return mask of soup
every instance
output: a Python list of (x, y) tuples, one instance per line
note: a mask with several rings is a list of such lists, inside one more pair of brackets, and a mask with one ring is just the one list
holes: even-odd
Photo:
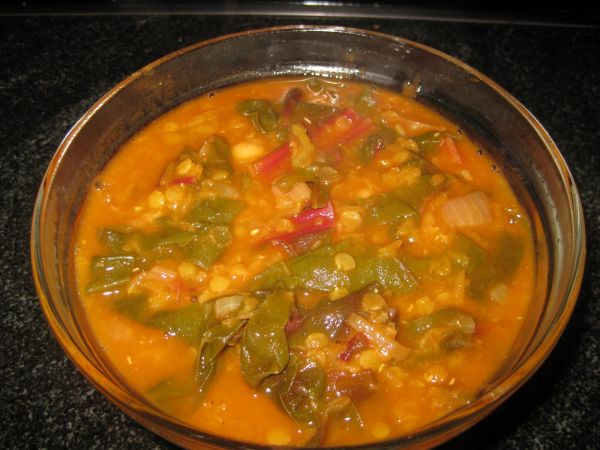
[(168, 112), (132, 137), (95, 179), (79, 216), (74, 249), (81, 303), (96, 343), (130, 387), (166, 413), (202, 431), (239, 440), (272, 445), (336, 446), (380, 441), (407, 434), (471, 402), (507, 360), (532, 300), (535, 260), (529, 217), (490, 155), (456, 125), (416, 101), (408, 88), (402, 94), (350, 81), (310, 79), (274, 79), (242, 84), (200, 96)]

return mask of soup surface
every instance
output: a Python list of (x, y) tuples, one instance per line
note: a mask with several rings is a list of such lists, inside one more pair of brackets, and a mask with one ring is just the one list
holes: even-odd
[(409, 433), (469, 403), (505, 362), (519, 332), (532, 298), (535, 262), (529, 218), (490, 156), (452, 123), (409, 96), (353, 82), (312, 79), (275, 79), (234, 86), (191, 100), (160, 117), (130, 139), (95, 179), (80, 215), (75, 240), (76, 271), (82, 304), (97, 344), (127, 383), (163, 411), (201, 430), (240, 440), (277, 445), (329, 446), (373, 442)]

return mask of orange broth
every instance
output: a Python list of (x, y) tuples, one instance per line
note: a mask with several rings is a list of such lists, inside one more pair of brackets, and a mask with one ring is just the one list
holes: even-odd
[[(507, 360), (531, 303), (535, 271), (533, 241), (528, 217), (492, 158), (455, 125), (409, 96), (353, 82), (309, 79), (273, 79), (234, 86), (193, 99), (159, 117), (130, 139), (95, 179), (80, 214), (75, 242), (76, 270), (81, 300), (96, 343), (128, 385), (162, 409), (201, 431), (261, 444), (334, 446), (373, 442), (407, 434), (471, 402)], [(296, 356), (326, 380), (325, 392), (312, 387), (312, 404), (290, 412), (299, 400), (282, 378), (293, 362), (287, 359), (252, 388), (240, 361), (249, 323), (262, 313), (270, 294), (292, 301), (278, 330)], [(197, 372), (200, 348), (206, 349), (207, 333), (192, 345), (183, 328), (157, 319), (158, 315), (221, 300), (229, 297), (222, 319), (237, 327), (214, 360), (214, 370), (199, 394)], [(308, 267), (328, 289), (316, 289), (310, 278), (307, 286), (281, 272), (275, 283), (264, 282), (259, 275), (278, 263), (293, 271), (293, 262), (326, 246), (334, 268)], [(333, 305), (351, 296), (354, 309), (333, 336), (327, 328), (310, 328), (295, 345), (291, 337), (319, 305)], [(231, 218), (197, 222), (189, 218), (199, 202), (222, 198), (239, 207)], [(219, 226), (218, 255), (214, 259), (189, 246)], [(352, 278), (363, 260), (377, 266), (364, 285)], [(279, 150), (284, 160), (278, 169), (265, 156)], [(144, 237), (154, 233), (165, 239), (145, 249)], [(127, 298), (140, 302), (143, 313), (122, 306)], [(276, 396), (266, 394), (264, 383), (274, 379)], [(225, 163), (207, 154), (224, 147)], [(420, 192), (412, 208), (405, 192)], [(330, 277), (344, 278), (345, 285), (332, 287)], [(107, 246), (106, 229), (119, 230)], [(302, 172), (307, 167), (318, 167), (312, 176)], [(311, 210), (322, 214), (315, 219), (305, 215)], [(109, 267), (113, 260), (128, 267)], [(486, 268), (487, 263), (511, 268)], [(121, 270), (125, 278), (113, 278)]]

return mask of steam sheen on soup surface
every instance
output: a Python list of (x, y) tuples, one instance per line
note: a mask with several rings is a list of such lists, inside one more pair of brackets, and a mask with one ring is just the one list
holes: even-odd
[(276, 445), (329, 446), (373, 442), (409, 433), (472, 401), (509, 355), (531, 302), (535, 265), (530, 219), (489, 155), (454, 124), (409, 96), (355, 82), (312, 79), (273, 79), (237, 85), (196, 98), (173, 109), (133, 136), (95, 179), (80, 214), (75, 242), (76, 272), (83, 309), (97, 345), (130, 386), (163, 411), (203, 431), (240, 440)]

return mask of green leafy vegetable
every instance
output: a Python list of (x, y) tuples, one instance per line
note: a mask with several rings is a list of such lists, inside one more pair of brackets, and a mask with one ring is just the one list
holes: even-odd
[(380, 224), (385, 224), (390, 225), (390, 231), (394, 234), (397, 227), (403, 222), (408, 219), (418, 217), (418, 213), (414, 208), (399, 200), (393, 198), (393, 195), (382, 194), (377, 196), (373, 205), (367, 210), (367, 217), (371, 220)]
[[(434, 254), (430, 254), (425, 257), (417, 258), (405, 255), (402, 260), (413, 274), (423, 281), (434, 281), (437, 279), (455, 276), (460, 270), (464, 270), (465, 274), (469, 275), (475, 271), (484, 261), (486, 257), (486, 251), (474, 241), (459, 231), (449, 247), (445, 252)], [(434, 268), (446, 265), (450, 263), (450, 271), (442, 273), (438, 273)]]
[[(355, 241), (348, 240), (332, 245), (326, 245), (297, 257), (284, 262), (279, 262), (257, 275), (254, 279), (252, 285), (254, 289), (271, 289), (278, 286), (290, 290), (298, 288), (313, 289), (323, 291), (331, 291), (336, 288), (345, 288), (350, 292), (354, 292), (374, 283), (397, 292), (408, 292), (416, 286), (417, 282), (405, 265), (397, 258), (377, 257), (374, 249), (359, 245)], [(346, 271), (338, 269), (335, 262), (335, 255), (341, 252), (348, 253), (356, 260), (356, 268)]]
[(350, 272), (350, 278), (349, 291), (354, 292), (364, 288), (372, 284), (376, 284), (385, 289), (389, 289), (399, 293), (406, 293), (412, 290), (417, 286), (418, 282), (403, 262), (399, 258), (383, 257), (377, 257), (373, 258), (356, 259), (356, 268)]
[(230, 148), (226, 140), (222, 137), (218, 135), (214, 135), (205, 141), (199, 151), (199, 161), (204, 167), (209, 178), (216, 170), (222, 170), (230, 174), (232, 173)]
[(112, 291), (129, 283), (131, 275), (131, 272), (119, 272), (111, 273), (109, 272), (102, 276), (96, 277), (91, 279), (86, 286), (86, 293), (89, 294)]
[(270, 375), (281, 373), (288, 363), (289, 357), (287, 339), (285, 332), (285, 327), (289, 318), (292, 301), (291, 294), (281, 291), (274, 291), (260, 306), (253, 317), (248, 322), (241, 337), (241, 364), (242, 374), (246, 382), (252, 387), (257, 387), (260, 382)]
[(459, 330), (453, 329), (455, 330), (449, 330), (443, 335), (438, 344), (442, 350), (450, 351), (453, 350), (466, 347), (471, 344), (471, 335), (463, 332)]
[(312, 427), (317, 427), (321, 421), (321, 417), (324, 406), (324, 396), (327, 385), (327, 381), (325, 372), (317, 363), (309, 361), (302, 361), (294, 355), (284, 373), (284, 380), (279, 392), (279, 397), (282, 405), (290, 417), (300, 424)]
[(187, 220), (193, 223), (198, 223), (204, 225), (222, 225), (229, 224), (243, 208), (243, 204), (239, 200), (224, 198), (216, 198), (212, 199), (204, 199), (195, 204), (187, 216)]
[(402, 327), (403, 333), (407, 338), (415, 343), (428, 333), (428, 337), (422, 350), (433, 352), (433, 356), (439, 355), (439, 351), (451, 351), (455, 349), (462, 348), (470, 345), (473, 333), (475, 332), (475, 321), (472, 316), (464, 312), (450, 309), (443, 309), (426, 316), (420, 317), (407, 323)]
[(371, 162), (376, 152), (384, 148), (385, 145), (382, 137), (376, 134), (372, 134), (363, 140), (357, 149), (358, 160), (362, 165), (366, 165)]
[(148, 397), (158, 406), (168, 411), (172, 408), (170, 402), (175, 399), (185, 396), (193, 395), (192, 387), (189, 382), (183, 382), (182, 380), (175, 378), (166, 378), (158, 383), (147, 391)]
[(415, 182), (410, 185), (389, 193), (388, 194), (390, 198), (404, 203), (417, 211), (424, 199), (435, 192), (439, 192), (445, 185), (444, 181), (435, 185), (433, 184), (431, 175), (422, 175)]
[(473, 334), (475, 327), (475, 322), (472, 316), (461, 311), (450, 309), (442, 309), (428, 315), (420, 317), (409, 322), (405, 325), (404, 329), (407, 335), (413, 339), (433, 328), (446, 327), (454, 328), (467, 334)]
[(312, 440), (316, 446), (322, 445), (325, 436), (328, 423), (335, 418), (342, 422), (346, 427), (347, 430), (349, 425), (354, 426), (363, 427), (364, 423), (356, 407), (349, 396), (341, 396), (329, 401), (324, 408), (321, 421), (321, 425)]
[(435, 154), (439, 149), (440, 144), (442, 139), (442, 134), (437, 131), (431, 131), (423, 134), (412, 139), (416, 142), (422, 153), (427, 156)]
[(91, 276), (89, 281), (86, 286), (86, 294), (92, 294), (111, 291), (127, 284), (131, 278), (136, 262), (134, 255), (115, 255), (103, 257), (97, 256), (92, 258), (90, 266)]
[(175, 245), (179, 247), (184, 247), (192, 241), (198, 234), (192, 231), (181, 230), (176, 228), (172, 229), (167, 229), (160, 233), (156, 242), (156, 247), (171, 245)]
[(217, 358), (231, 340), (239, 331), (242, 327), (244, 322), (240, 320), (227, 320), (209, 329), (203, 334), (196, 366), (196, 381), (198, 390), (203, 394), (214, 372), (216, 365)]
[(253, 100), (245, 100), (237, 104), (236, 108), (239, 113), (251, 120), (255, 128), (262, 133), (264, 133), (276, 130), (278, 123), (279, 116), (276, 112), (272, 103), (266, 100), (255, 99)]
[[(114, 250), (118, 248), (123, 251), (127, 250), (132, 252), (145, 254), (146, 257), (157, 257), (161, 255), (160, 247), (173, 246), (183, 247), (196, 237), (198, 233), (177, 228), (167, 222), (161, 230), (153, 233), (146, 233), (136, 230), (124, 233), (108, 229), (103, 230), (104, 236), (113, 236), (109, 239), (116, 239), (118, 235), (118, 247), (116, 241), (113, 240), (111, 245)], [(132, 254), (128, 254), (134, 261), (136, 265), (142, 264), (147, 266), (149, 264), (144, 264), (144, 258)], [(123, 255), (112, 255), (108, 257), (120, 258), (123, 258)], [(105, 257), (96, 257), (99, 258), (107, 258)]]
[(102, 256), (96, 256), (92, 258), (91, 263), (91, 271), (111, 271), (130, 270), (135, 267), (135, 256), (125, 254), (127, 255), (119, 255), (100, 257)]
[(352, 294), (336, 300), (324, 300), (314, 307), (303, 313), (297, 313), (300, 315), (296, 319), (300, 324), (297, 328), (288, 332), (289, 346), (293, 348), (303, 347), (307, 337), (311, 334), (317, 332), (323, 333), (333, 341), (338, 340), (346, 328), (346, 318), (353, 312), (358, 310), (357, 304), (358, 294)]
[(317, 173), (306, 168), (295, 168), (290, 172), (276, 179), (275, 184), (278, 188), (284, 192), (288, 192), (293, 186), (300, 182), (313, 182), (317, 180)]
[(334, 258), (332, 254), (323, 254), (322, 248), (305, 254), (289, 261), (287, 265), (291, 273), (291, 277), (288, 277), (287, 288), (292, 289), (299, 287), (307, 289), (312, 289), (324, 291), (331, 291), (335, 288), (341, 286), (345, 286), (349, 284), (348, 275), (337, 268)]
[(385, 146), (394, 142), (398, 138), (398, 133), (392, 128), (385, 126), (381, 126), (376, 132), (363, 139), (357, 149), (358, 159), (361, 164), (365, 165), (371, 162), (376, 152), (382, 150)]
[(525, 249), (525, 242), (523, 238), (514, 234), (507, 232), (502, 232), (496, 240), (491, 244), (484, 262), (475, 269), (469, 276), (470, 280), (468, 291), (471, 296), (476, 299), (482, 299), (493, 286), (507, 282), (514, 274), (518, 268), (522, 260)]
[(310, 124), (314, 126), (320, 124), (338, 112), (337, 108), (327, 105), (299, 101), (294, 109), (291, 116), (291, 120), (294, 122)]
[(215, 226), (206, 233), (197, 236), (194, 240), (184, 247), (184, 252), (187, 258), (200, 267), (204, 269), (208, 269), (212, 266), (228, 247), (231, 241), (231, 234), (227, 226)]
[(290, 172), (276, 179), (275, 184), (278, 188), (284, 192), (288, 192), (293, 186), (300, 182), (313, 183), (317, 185), (327, 186), (337, 179), (339, 175), (337, 171), (331, 167), (326, 165), (315, 165), (302, 168), (295, 168)]
[(115, 299), (112, 305), (116, 311), (128, 318), (137, 322), (143, 322), (149, 314), (148, 309), (147, 294), (138, 294), (140, 295), (126, 296), (121, 298)]
[[(216, 315), (215, 304), (219, 299), (210, 300), (200, 304), (193, 304), (174, 310), (170, 310), (152, 313), (148, 307), (147, 296), (141, 295), (119, 299), (112, 304), (115, 310), (129, 318), (150, 327), (162, 330), (169, 335), (183, 340), (187, 343), (198, 348), (198, 355), (195, 372), (194, 383), (197, 393), (203, 394), (216, 368), (217, 359), (224, 349), (238, 334), (244, 325), (246, 321), (236, 317), (219, 321)], [(181, 386), (169, 380), (154, 387), (151, 395), (162, 401), (174, 396), (173, 389), (177, 390)]]
[(207, 302), (200, 304), (193, 304), (174, 310), (162, 311), (155, 314), (145, 320), (144, 323), (148, 326), (164, 330), (168, 335), (177, 337), (184, 340), (190, 345), (199, 346), (202, 342), (205, 331), (214, 323), (214, 302)]
[[(462, 233), (457, 233), (456, 237), (453, 242), (450, 249), (450, 254), (454, 256), (457, 264), (464, 267), (466, 274), (471, 274), (482, 264), (486, 257), (486, 253), (484, 249), (480, 247), (477, 243)], [(462, 257), (467, 257), (465, 262)]]
[(131, 232), (127, 231), (120, 231), (112, 229), (102, 228), (99, 230), (98, 237), (100, 242), (109, 248), (112, 253), (118, 253), (123, 252), (123, 248), (125, 244), (131, 236)]

